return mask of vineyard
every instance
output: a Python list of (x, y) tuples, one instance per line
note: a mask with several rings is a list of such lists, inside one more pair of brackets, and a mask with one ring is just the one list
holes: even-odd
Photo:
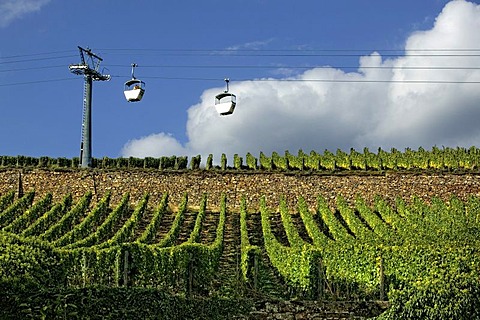
[[(392, 148), (389, 152), (379, 148), (375, 154), (365, 147), (361, 153), (352, 148), (348, 153), (338, 148), (335, 153), (326, 150), (322, 153), (315, 152), (305, 153), (300, 149), (296, 155), (287, 151), (282, 155), (274, 151), (270, 156), (260, 152), (258, 158), (248, 152), (244, 158), (237, 154), (233, 155), (233, 165), (229, 166), (227, 156), (223, 153), (218, 164), (214, 163), (213, 155), (209, 154), (203, 166), (207, 170), (218, 169), (225, 170), (230, 169), (261, 170), (265, 171), (276, 170), (288, 171), (293, 170), (328, 171), (343, 170), (364, 170), (368, 171), (389, 170), (409, 170), (416, 169), (425, 170), (429, 169), (438, 170), (472, 170), (477, 169), (480, 162), (480, 149), (475, 147), (465, 148), (442, 148), (434, 147), (430, 150), (426, 150), (421, 147), (416, 150), (407, 148), (403, 151)], [(139, 158), (92, 158), (92, 164), (94, 168), (108, 169), (119, 168), (141, 168), (165, 170), (173, 170), (198, 169), (202, 166), (201, 155), (196, 155), (189, 160), (186, 156), (179, 157), (175, 156), (155, 158), (151, 157)], [(23, 167), (60, 168), (79, 168), (79, 158), (58, 158), (42, 157), (38, 158), (25, 156), (0, 156), (0, 167)]]
[[(382, 301), (383, 308), (372, 310), (367, 316), (384, 319), (480, 319), (480, 259), (478, 238), (480, 229), (480, 197), (475, 187), (458, 195), (454, 192), (433, 190), (428, 196), (418, 193), (408, 197), (358, 193), (354, 196), (336, 192), (334, 197), (316, 192), (311, 182), (304, 193), (263, 190), (254, 195), (239, 191), (234, 196), (220, 184), (218, 192), (194, 191), (192, 185), (181, 191), (166, 188), (159, 193), (145, 187), (142, 193), (116, 188), (96, 189), (56, 193), (33, 188), (25, 172), (12, 188), (12, 181), (0, 189), (0, 271), (2, 290), (5, 294), (2, 304), (3, 317), (21, 314), (35, 318), (79, 318), (86, 313), (78, 308), (93, 309), (87, 318), (115, 318), (111, 300), (100, 306), (103, 297), (128, 300), (145, 319), (153, 309), (176, 313), (178, 318), (231, 318), (248, 313), (255, 301), (307, 301), (365, 303), (369, 301)], [(260, 166), (254, 157), (247, 155), (247, 167), (237, 155), (233, 169), (278, 170), (396, 170), (425, 169), (448, 171), (462, 170), (464, 184), (475, 173), (478, 154), (477, 148), (440, 150), (441, 165), (433, 160), (434, 151), (399, 151), (395, 161), (389, 162), (380, 152), (367, 161), (369, 153), (325, 153), (312, 162), (313, 154), (259, 156)], [(1, 165), (16, 178), (16, 168), (30, 170), (72, 167), (73, 159), (60, 166), (59, 159), (16, 157), (2, 157)], [(138, 160), (136, 168), (144, 170), (178, 166), (177, 157), (159, 159), (104, 159), (97, 161), (98, 169), (129, 168)], [(211, 156), (202, 170), (198, 157), (191, 159), (190, 169), (220, 172), (227, 169), (224, 156), (220, 166), (213, 166)], [(325, 312), (317, 312), (318, 318), (342, 319), (352, 316)], [(268, 185), (275, 181), (267, 175), (261, 177)], [(89, 298), (98, 302), (98, 308), (88, 305)], [(38, 305), (38, 300), (49, 300), (51, 304)], [(287, 176), (289, 184), (298, 177)], [(158, 305), (160, 301), (169, 301), (169, 305)], [(66, 173), (52, 171), (58, 176)]]

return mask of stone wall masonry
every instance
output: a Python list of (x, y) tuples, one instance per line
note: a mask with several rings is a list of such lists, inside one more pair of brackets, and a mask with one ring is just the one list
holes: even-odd
[(388, 308), (388, 303), (381, 301), (257, 301), (252, 311), (247, 315), (236, 318), (234, 319), (265, 320), (317, 320), (364, 319), (369, 319), (379, 315)]
[(480, 174), (429, 174), (393, 173), (369, 175), (361, 174), (329, 175), (271, 172), (243, 172), (208, 170), (164, 171), (154, 170), (81, 170), (59, 171), (39, 169), (23, 170), (11, 169), (0, 172), (0, 194), (17, 189), (20, 175), (24, 191), (35, 189), (37, 199), (48, 192), (53, 194), (54, 200), (58, 201), (68, 193), (72, 193), (74, 201), (89, 191), (93, 191), (95, 201), (99, 199), (108, 191), (112, 191), (112, 204), (117, 203), (126, 191), (130, 193), (132, 202), (137, 203), (145, 192), (150, 193), (152, 205), (158, 204), (164, 192), (169, 192), (171, 205), (178, 205), (184, 193), (188, 192), (190, 206), (194, 207), (198, 205), (203, 194), (208, 193), (208, 207), (214, 208), (219, 206), (222, 193), (226, 193), (230, 210), (238, 210), (241, 198), (245, 196), (250, 211), (257, 210), (260, 197), (265, 195), (268, 207), (277, 208), (281, 196), (285, 196), (291, 210), (295, 209), (298, 196), (304, 197), (310, 207), (315, 209), (317, 196), (322, 194), (333, 206), (336, 195), (342, 195), (348, 202), (353, 202), (356, 196), (360, 195), (370, 204), (377, 194), (392, 202), (398, 196), (408, 201), (414, 195), (428, 201), (434, 196), (447, 200), (454, 195), (464, 200), (470, 195), (480, 195)]

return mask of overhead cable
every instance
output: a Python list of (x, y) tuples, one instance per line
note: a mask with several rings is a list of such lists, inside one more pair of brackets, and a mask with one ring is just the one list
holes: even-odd
[(65, 56), (48, 57), (38, 58), (26, 59), (18, 60), (4, 61), (0, 61), (0, 64), (6, 64), (19, 63), (30, 62), (46, 60), (62, 59), (65, 58), (75, 57), (75, 55), (63, 55)]
[[(480, 67), (449, 66), (354, 66), (332, 65), (311, 65), (309, 66), (275, 65), (142, 65), (141, 68), (187, 68), (192, 69), (196, 68), (201, 69), (317, 69), (315, 68), (324, 69), (376, 69), (399, 70), (480, 70)], [(130, 67), (126, 65), (110, 64), (105, 67)]]
[[(349, 80), (341, 79), (303, 79), (285, 78), (281, 79), (269, 78), (263, 78), (258, 79), (234, 79), (233, 82), (316, 82), (349, 83), (396, 83), (419, 84), (480, 84), (480, 80), (478, 81), (460, 81), (438, 80), (375, 80), (347, 79)], [(218, 81), (221, 79), (217, 78), (191, 77), (175, 77), (153, 76), (142, 76), (143, 79), (179, 80), (200, 81)], [(125, 78), (122, 76), (116, 75), (112, 75), (111, 78)]]
[(56, 82), (66, 81), (77, 80), (77, 78), (59, 78), (57, 79), (51, 79), (41, 80), (37, 80), (22, 82), (11, 83), (1, 84), (0, 82), (0, 87), (10, 86), (25, 85), (41, 83), (45, 83)]

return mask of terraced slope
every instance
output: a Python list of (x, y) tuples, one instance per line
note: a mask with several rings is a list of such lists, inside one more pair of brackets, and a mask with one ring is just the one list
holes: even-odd
[[(218, 197), (216, 192), (192, 196), (187, 192), (177, 194), (144, 192), (140, 195), (109, 192), (94, 195), (91, 190), (73, 196), (69, 193), (52, 194), (34, 189), (19, 196), (13, 189), (0, 193), (0, 231), (16, 241), (26, 241), (49, 247), (64, 258), (65, 285), (78, 288), (91, 285), (150, 287), (177, 294), (192, 296), (253, 297), (259, 301), (266, 299), (320, 300), (327, 301), (388, 299), (390, 294), (406, 288), (422, 291), (435, 289), (438, 283), (431, 280), (441, 275), (447, 285), (456, 286), (455, 278), (460, 275), (464, 281), (475, 283), (480, 266), (478, 235), (480, 228), (480, 201), (473, 187), (477, 182), (477, 177), (464, 177), (472, 186), (468, 194), (465, 186), (450, 194), (428, 197), (421, 193), (414, 197), (369, 196), (337, 194), (333, 199), (317, 193), (312, 206), (312, 193), (290, 195), (290, 189), (283, 188), (277, 199), (258, 198), (224, 194)], [(333, 312), (328, 317), (339, 319), (347, 315)]]

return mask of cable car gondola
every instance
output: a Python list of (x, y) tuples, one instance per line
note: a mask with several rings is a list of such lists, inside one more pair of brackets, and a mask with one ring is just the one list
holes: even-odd
[(215, 96), (215, 107), (217, 112), (221, 115), (229, 115), (233, 113), (236, 105), (236, 96), (233, 94), (228, 92), (229, 90), (229, 78), (225, 79), (227, 89), (222, 93), (219, 94)]
[(128, 102), (136, 102), (141, 101), (145, 92), (145, 84), (144, 82), (140, 80), (135, 78), (134, 73), (134, 68), (138, 66), (138, 65), (134, 63), (130, 66), (132, 66), (132, 79), (126, 82), (125, 81), (124, 90), (124, 95)]

